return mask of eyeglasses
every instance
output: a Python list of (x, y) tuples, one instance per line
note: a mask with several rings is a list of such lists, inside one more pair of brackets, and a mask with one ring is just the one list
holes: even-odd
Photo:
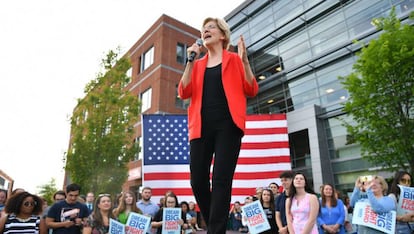
[(33, 207), (37, 205), (37, 202), (31, 202), (27, 201), (22, 204), (26, 207), (32, 206)]
[(407, 184), (411, 184), (411, 179), (401, 178), (400, 181), (400, 183)]
[(209, 25), (202, 27), (202, 32), (206, 31), (207, 30), (211, 31), (209, 30), (214, 29), (218, 28), (216, 27), (218, 26), (212, 24), (210, 25)]

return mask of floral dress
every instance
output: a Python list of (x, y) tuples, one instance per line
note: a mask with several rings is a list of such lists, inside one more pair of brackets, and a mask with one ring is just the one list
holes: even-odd
[[(291, 207), (291, 212), (293, 221), (292, 222), (293, 227), (295, 234), (307, 234), (309, 233), (303, 233), (303, 230), (309, 218), (310, 212), (310, 194), (307, 193), (305, 197), (301, 200), (300, 199), (299, 203), (295, 196), (294, 198), (293, 196)], [(312, 229), (309, 234), (314, 234), (318, 234), (318, 230), (317, 228), (316, 221)]]
[(87, 225), (92, 228), (92, 234), (105, 234), (109, 233), (109, 226), (97, 226), (93, 216), (94, 215), (90, 215), (87, 220)]

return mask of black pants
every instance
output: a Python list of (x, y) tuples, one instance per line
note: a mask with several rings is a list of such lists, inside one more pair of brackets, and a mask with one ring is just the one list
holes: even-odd
[[(207, 234), (224, 234), (226, 230), (231, 199), (232, 181), (241, 145), (242, 131), (230, 120), (223, 120), (225, 121), (216, 122), (209, 124), (204, 122), (202, 129), (202, 138), (195, 139), (190, 142), (190, 161), (191, 183), (192, 189), (195, 197), (208, 228)], [(214, 153), (214, 162), (212, 175), (211, 188), (210, 185), (210, 169)]]

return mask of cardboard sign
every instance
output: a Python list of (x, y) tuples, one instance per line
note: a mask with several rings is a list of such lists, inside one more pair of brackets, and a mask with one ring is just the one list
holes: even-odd
[(180, 234), (181, 232), (181, 224), (180, 226), (179, 221), (181, 218), (181, 208), (163, 208), (163, 218), (162, 233), (165, 234)]
[(129, 215), (126, 225), (126, 234), (142, 234), (146, 233), (150, 226), (150, 224), (151, 218), (147, 216), (143, 215), (133, 212), (132, 211)]
[(395, 233), (396, 216), (396, 212), (392, 211), (385, 213), (381, 213), (379, 214), (372, 210), (371, 206), (368, 200), (363, 201), (358, 201), (355, 205), (353, 215), (352, 223), (358, 225), (362, 225), (368, 227), (387, 233)]
[(113, 219), (110, 219), (109, 232), (109, 234), (125, 234), (125, 225)]
[(251, 234), (256, 234), (270, 229), (271, 228), (267, 219), (267, 217), (259, 200), (256, 201), (242, 206), (242, 211), (245, 216), (246, 216), (247, 220), (247, 225)]
[(407, 213), (411, 213), (414, 212), (414, 189), (413, 187), (409, 187), (397, 185), (400, 187), (400, 194), (398, 203), (397, 208), (397, 214), (399, 215), (403, 215)]

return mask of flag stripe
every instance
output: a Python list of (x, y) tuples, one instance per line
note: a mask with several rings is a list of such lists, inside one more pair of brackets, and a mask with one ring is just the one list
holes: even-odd
[(272, 148), (284, 148), (288, 149), (289, 147), (289, 145), (287, 141), (283, 141), (284, 142), (247, 142), (243, 142), (241, 149), (255, 149)]
[[(267, 185), (271, 183), (271, 182), (275, 182), (280, 183), (280, 179), (278, 178), (267, 178), (265, 179), (243, 180), (234, 180), (232, 184), (233, 184), (234, 189), (239, 188), (250, 188), (254, 190), (257, 186), (259, 184), (265, 184)], [(189, 179), (184, 179), (180, 180), (176, 180), (172, 183), (167, 185), (165, 184), (165, 180), (153, 180), (150, 182), (145, 185), (147, 185), (153, 188), (166, 188), (170, 189), (179, 188), (188, 188), (190, 187), (190, 183)]]
[(241, 149), (240, 152), (239, 157), (251, 157), (255, 158), (258, 157), (276, 157), (280, 155), (290, 155), (289, 150), (289, 149), (280, 148), (282, 149), (273, 148), (275, 149), (267, 149), (249, 150)]
[[(144, 155), (143, 162), (143, 186), (148, 186), (152, 188), (152, 201), (157, 202), (168, 191), (173, 191), (177, 196), (180, 201), (195, 201), (192, 192), (190, 183), (189, 162), (189, 148), (187, 122), (187, 115), (142, 115), (143, 125), (142, 130)], [(271, 114), (269, 115), (247, 115), (246, 130), (244, 135), (233, 181), (232, 202), (237, 201), (244, 201), (245, 196), (255, 194), (255, 187), (266, 187), (272, 182), (276, 182), (280, 184), (279, 176), (281, 172), (291, 169), (286, 114)]]
[(265, 134), (261, 135), (245, 135), (242, 140), (242, 143), (248, 143), (246, 142), (253, 143), (272, 142), (287, 142), (288, 140), (288, 136), (285, 134)]
[[(259, 173), (255, 172), (254, 173), (250, 172), (239, 172), (242, 170), (237, 170), (240, 171), (233, 176), (234, 180), (242, 180), (259, 179), (274, 178), (278, 178), (281, 172), (282, 171), (275, 171), (274, 169), (270, 171), (263, 171)], [(170, 173), (166, 172), (168, 173), (147, 173), (146, 176), (146, 180), (190, 180), (190, 174), (185, 172), (179, 173)], [(249, 166), (250, 171), (252, 170), (251, 166)]]
[(284, 156), (280, 156), (268, 157), (263, 157), (249, 158), (239, 157), (238, 161), (238, 165), (242, 165), (244, 164), (248, 165), (261, 164), (282, 163), (286, 163), (290, 164), (290, 156), (288, 155)]
[(287, 129), (285, 128), (276, 127), (274, 128), (262, 128), (258, 129), (256, 128), (254, 129), (250, 128), (246, 128), (245, 133), (245, 135), (254, 135), (271, 134), (287, 134)]

